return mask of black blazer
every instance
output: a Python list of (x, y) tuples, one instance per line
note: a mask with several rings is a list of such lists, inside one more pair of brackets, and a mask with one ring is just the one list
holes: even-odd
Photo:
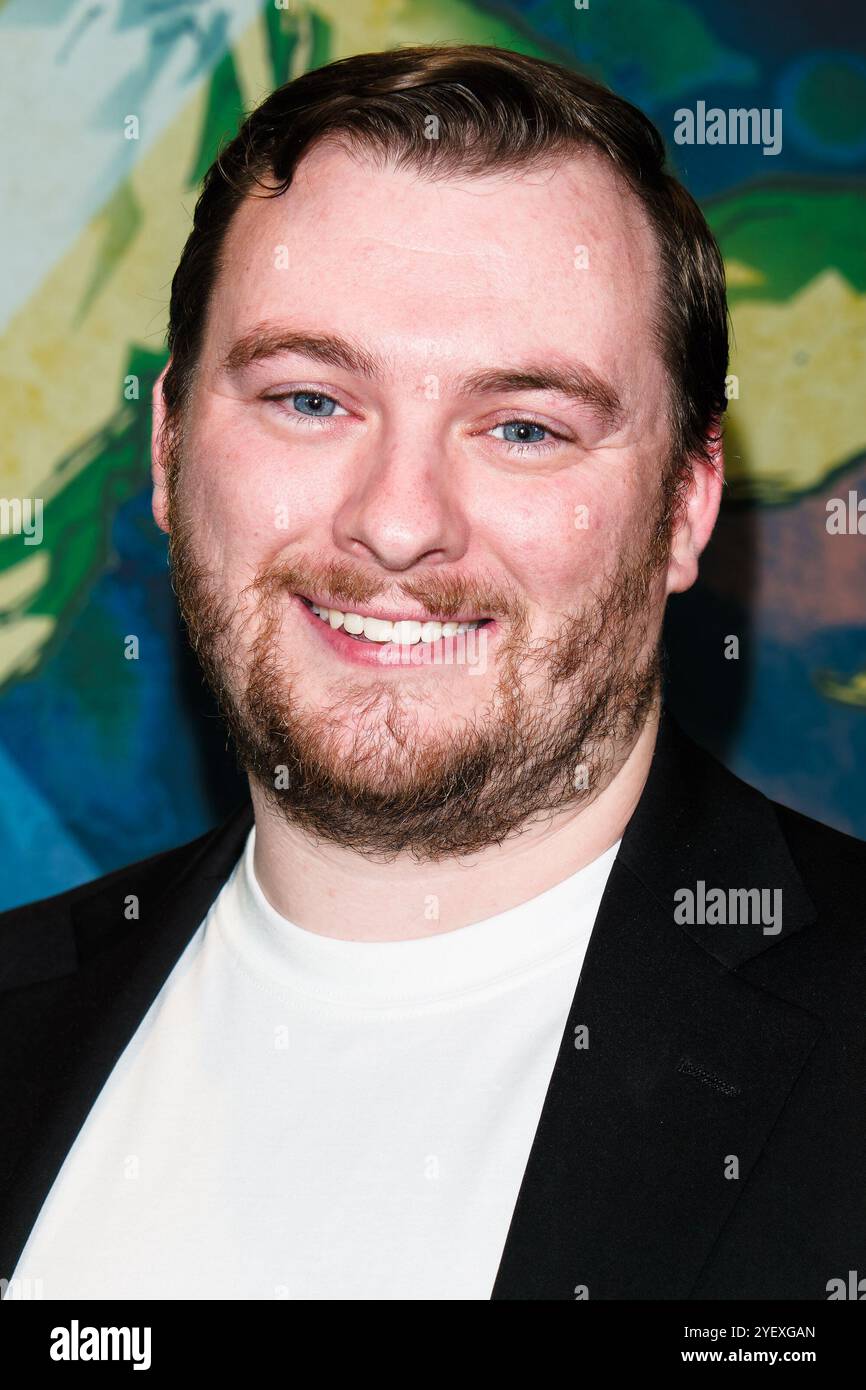
[[(866, 891), (866, 845), (771, 802), (692, 744), (665, 715), (647, 783), (608, 880), (536, 1133), (492, 1295), (493, 1299), (828, 1299), (832, 1281), (866, 1277), (866, 941), (861, 897)], [(0, 915), (0, 1276), (9, 1277), (60, 1166), (108, 1076), (241, 852), (253, 816), (249, 802), (224, 824), (193, 842), (124, 868), (85, 886)], [(709, 889), (781, 889), (782, 927), (768, 932), (760, 923), (677, 924), (678, 893), (701, 882)], [(139, 898), (140, 920), (128, 921), (123, 909), (129, 894)]]

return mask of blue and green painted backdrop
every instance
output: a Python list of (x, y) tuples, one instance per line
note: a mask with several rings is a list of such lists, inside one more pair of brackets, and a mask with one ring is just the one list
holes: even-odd
[[(208, 0), (8, 1), (0, 4), (3, 140), (0, 314), (1, 497), (43, 499), (42, 543), (0, 534), (0, 908), (43, 896), (203, 832), (238, 800), (243, 788), (177, 623), (163, 541), (149, 513), (149, 395), (161, 367), (170, 279), (188, 228), (199, 179), (244, 112), (289, 77), (349, 53), (413, 42), (484, 42), (554, 58), (597, 76), (643, 107), (665, 133), (676, 169), (701, 202), (725, 254), (735, 336), (726, 503), (697, 588), (672, 603), (668, 627), (670, 701), (689, 730), (768, 794), (866, 838), (866, 535), (828, 533), (827, 500), (866, 497), (866, 251), (863, 196), (866, 155), (866, 56), (861, 5), (701, 0), (528, 0), (511, 4), (456, 0), (322, 0), (314, 4)], [(767, 157), (757, 145), (675, 145), (675, 111), (698, 103), (783, 110), (783, 149)], [(730, 634), (740, 636), (739, 661), (720, 655)], [(124, 657), (129, 634), (139, 638), (139, 660)]]

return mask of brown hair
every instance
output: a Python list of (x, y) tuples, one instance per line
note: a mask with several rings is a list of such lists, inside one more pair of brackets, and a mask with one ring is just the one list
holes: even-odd
[(489, 46), (411, 46), (349, 57), (310, 72), (278, 88), (246, 118), (239, 131), (207, 172), (194, 212), (194, 222), (172, 282), (168, 334), (171, 363), (162, 386), (169, 422), (179, 418), (189, 397), (200, 352), (209, 299), (219, 269), (227, 228), (239, 204), (248, 195), (275, 196), (287, 190), (300, 158), (322, 137), (336, 138), (349, 149), (436, 177), (552, 166), (578, 149), (598, 151), (618, 169), (642, 204), (657, 238), (662, 273), (653, 331), (671, 383), (670, 420), (674, 463), (687, 466), (691, 458), (707, 459), (726, 406), (725, 381), (728, 359), (728, 321), (723, 264), (719, 248), (695, 200), (665, 168), (665, 149), (658, 130), (640, 110), (600, 84), (561, 65)]

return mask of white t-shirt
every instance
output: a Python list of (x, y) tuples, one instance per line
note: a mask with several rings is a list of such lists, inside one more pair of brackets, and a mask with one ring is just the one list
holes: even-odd
[(594, 920), (618, 843), (590, 865), (527, 903), (462, 928), (411, 941), (372, 943), (324, 938), (285, 919), (267, 902), (253, 872), (254, 828), (241, 858), (112, 1071), (52, 1186), (14, 1272), (17, 1279), (41, 1280), (42, 1297), (142, 1299), (464, 1300), (489, 1299)]

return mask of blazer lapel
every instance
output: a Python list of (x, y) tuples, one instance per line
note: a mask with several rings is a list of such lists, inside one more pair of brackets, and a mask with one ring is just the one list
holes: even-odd
[[(56, 998), (4, 1066), (2, 1136), (4, 1178), (0, 1203), (0, 1277), (10, 1277), (33, 1225), (66, 1156), (109, 1075), (239, 857), (253, 820), (252, 805), (247, 802), (231, 819), (179, 855), (181, 864), (160, 881), (164, 867), (136, 872), (136, 866), (109, 877), (101, 894), (72, 898), (69, 920), (34, 922), (33, 934), (42, 953), (19, 961), (15, 980), (4, 980), (4, 988), (38, 984), (57, 989)], [(129, 893), (139, 896), (139, 917), (132, 930), (123, 913)], [(104, 945), (113, 931), (118, 935), (117, 945)]]
[[(521, 1187), (492, 1295), (492, 1299), (666, 1299), (687, 1298), (823, 1025), (810, 1014), (748, 983), (735, 969), (814, 919), (814, 908), (794, 868), (770, 803), (697, 749), (664, 717), (647, 786), (625, 834), (601, 904)], [(782, 889), (782, 930), (767, 935), (761, 925), (676, 925), (674, 893), (702, 881), (710, 887)]]

